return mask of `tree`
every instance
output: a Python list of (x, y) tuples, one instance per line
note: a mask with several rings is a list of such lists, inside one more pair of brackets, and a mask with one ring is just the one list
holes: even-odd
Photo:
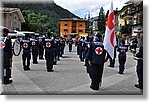
[(99, 13), (98, 22), (98, 32), (99, 30), (100, 34), (103, 34), (105, 31), (105, 26), (106, 20), (104, 10), (102, 6)]

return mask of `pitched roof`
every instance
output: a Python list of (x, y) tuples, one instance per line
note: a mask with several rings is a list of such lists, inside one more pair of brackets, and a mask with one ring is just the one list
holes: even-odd
[(16, 12), (17, 12), (18, 15), (21, 21), (21, 22), (25, 22), (24, 18), (19, 8), (0, 8), (0, 13), (3, 14), (10, 14)]

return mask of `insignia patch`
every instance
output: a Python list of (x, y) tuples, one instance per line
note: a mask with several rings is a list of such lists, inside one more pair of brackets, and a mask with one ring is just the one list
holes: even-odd
[(24, 48), (27, 48), (28, 46), (27, 42), (26, 44), (25, 42), (23, 45)]
[(46, 47), (51, 47), (51, 43), (49, 42), (47, 42), (46, 45)]
[(95, 52), (97, 55), (101, 55), (103, 53), (103, 49), (101, 47), (97, 47), (95, 50)]

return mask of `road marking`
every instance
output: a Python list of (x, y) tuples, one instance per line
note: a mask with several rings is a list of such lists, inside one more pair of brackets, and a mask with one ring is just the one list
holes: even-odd
[(18, 69), (14, 66), (13, 67), (13, 73), (17, 73), (15, 74), (13, 74), (13, 84), (12, 82), (13, 85), (16, 89), (19, 94), (44, 94), (43, 90), (42, 90), (35, 84), (29, 79), (23, 74), (25, 73), (23, 73)]
[[(126, 73), (129, 73), (127, 75), (123, 74), (125, 75), (115, 74), (114, 75), (104, 78), (103, 79), (102, 87), (101, 88), (105, 89), (106, 88), (113, 85), (118, 83), (121, 82), (121, 81), (133, 76), (135, 75), (131, 72), (134, 72), (135, 68), (136, 67), (133, 67), (129, 68), (127, 71), (126, 69)], [(88, 84), (84, 84), (70, 89), (65, 90), (62, 92), (68, 93), (66, 92), (71, 93), (85, 93), (89, 92), (94, 93), (99, 91), (95, 91), (89, 88), (90, 84), (91, 83), (86, 83)]]

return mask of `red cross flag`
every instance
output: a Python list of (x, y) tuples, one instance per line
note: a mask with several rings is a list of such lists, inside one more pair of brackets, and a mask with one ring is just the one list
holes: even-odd
[(114, 21), (114, 17), (113, 6), (113, 2), (111, 2), (111, 4), (108, 17), (108, 21), (106, 23), (106, 27), (104, 41), (104, 49), (108, 52), (112, 59), (114, 59), (114, 48), (116, 44), (116, 37), (114, 31), (114, 26), (115, 28)]

